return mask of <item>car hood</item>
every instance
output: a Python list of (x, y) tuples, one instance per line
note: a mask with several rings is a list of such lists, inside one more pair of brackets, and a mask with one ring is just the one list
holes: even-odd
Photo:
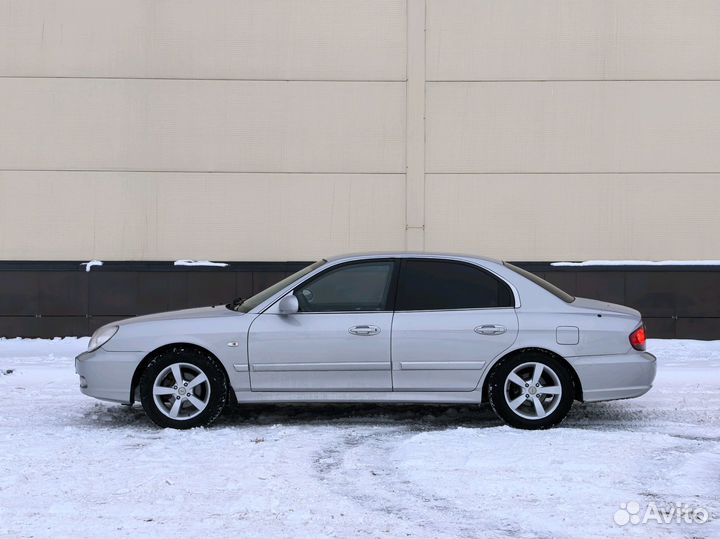
[(114, 324), (119, 325), (125, 325), (144, 322), (170, 320), (190, 319), (213, 318), (233, 316), (237, 316), (245, 314), (228, 309), (224, 305), (213, 306), (187, 309), (158, 313), (125, 319)]
[(633, 308), (621, 305), (592, 299), (576, 297), (574, 301), (570, 304), (574, 307), (597, 311), (601, 311), (627, 315), (633, 316), (641, 319), (641, 313)]

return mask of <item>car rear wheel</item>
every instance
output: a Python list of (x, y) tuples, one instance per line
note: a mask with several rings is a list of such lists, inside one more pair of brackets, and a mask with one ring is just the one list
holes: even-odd
[(178, 347), (165, 351), (150, 361), (140, 379), (140, 395), (143, 408), (152, 421), (162, 427), (185, 429), (209, 425), (220, 415), (227, 401), (228, 388), (225, 373), (215, 360), (196, 350)]
[(572, 376), (566, 367), (554, 357), (540, 353), (527, 353), (505, 359), (498, 363), (490, 374), (488, 389), (490, 403), (497, 415), (508, 424), (516, 428), (529, 429), (540, 429), (549, 428), (558, 424), (565, 418), (571, 407), (574, 397), (574, 386)]

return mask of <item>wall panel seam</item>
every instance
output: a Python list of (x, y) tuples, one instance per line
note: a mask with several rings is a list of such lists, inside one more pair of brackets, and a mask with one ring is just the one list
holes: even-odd
[(0, 172), (63, 172), (96, 173), (163, 174), (213, 174), (256, 175), (390, 175), (401, 176), (405, 173), (401, 171), (396, 172), (386, 171), (349, 171), (345, 172), (341, 171), (319, 171), (318, 172), (308, 171), (275, 170), (271, 171), (225, 170), (184, 170), (162, 169), (119, 169), (115, 168), (99, 169), (87, 169), (65, 168), (51, 169), (39, 168), (35, 169), (25, 168), (0, 168)]
[(426, 107), (426, 0), (407, 0), (407, 65), (406, 104), (406, 197), (405, 210), (406, 232), (406, 248), (423, 250), (425, 242), (425, 196), (426, 138), (425, 113)]
[(568, 171), (470, 171), (465, 171), (461, 172), (455, 171), (446, 172), (438, 171), (427, 172), (426, 175), (667, 175), (671, 174), (696, 175), (717, 175), (720, 171), (697, 171), (669, 170), (667, 171)]
[(720, 82), (720, 78), (679, 78), (645, 79), (624, 79), (614, 78), (592, 79), (585, 78), (583, 79), (427, 79), (428, 83), (529, 83), (540, 83), (571, 82), (586, 82), (590, 83), (603, 82)]
[(116, 80), (181, 81), (207, 81), (230, 82), (319, 82), (342, 83), (379, 83), (396, 82), (401, 83), (406, 82), (407, 78), (373, 79), (333, 79), (303, 78), (213, 78), (175, 77), (145, 77), (79, 76), (43, 76), (21, 75), (0, 75), (0, 79), (18, 79), (41, 80), (49, 79), (66, 80)]

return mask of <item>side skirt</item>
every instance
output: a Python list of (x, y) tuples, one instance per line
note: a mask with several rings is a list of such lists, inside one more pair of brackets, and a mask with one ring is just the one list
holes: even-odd
[(324, 402), (347, 403), (357, 402), (374, 403), (435, 403), (442, 404), (465, 403), (479, 404), (482, 400), (481, 391), (452, 392), (316, 392), (308, 391), (300, 392), (242, 391), (235, 393), (238, 403), (247, 403), (270, 402), (275, 403), (312, 402)]

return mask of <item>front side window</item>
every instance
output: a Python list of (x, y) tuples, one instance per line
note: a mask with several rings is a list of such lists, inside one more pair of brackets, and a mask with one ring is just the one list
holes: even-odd
[(246, 313), (253, 309), (293, 282), (299, 279), (325, 264), (326, 260), (323, 259), (316, 262), (287, 277), (266, 289), (241, 302), (228, 304), (227, 308), (239, 312)]
[(301, 312), (378, 311), (387, 310), (388, 301), (394, 265), (393, 261), (373, 261), (347, 264), (327, 271), (314, 278), (309, 282), (302, 285), (294, 292), (298, 300)]
[(514, 298), (508, 285), (489, 273), (475, 266), (460, 262), (437, 260), (410, 260), (405, 261), (401, 269), (398, 292), (397, 311), (472, 309), (510, 307), (514, 307)]

